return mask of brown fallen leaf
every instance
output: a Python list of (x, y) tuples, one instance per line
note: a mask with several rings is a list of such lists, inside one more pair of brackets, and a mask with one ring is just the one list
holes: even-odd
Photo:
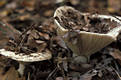
[[(25, 78), (24, 77), (20, 78), (19, 79), (19, 75), (17, 71), (17, 69), (16, 71), (14, 67), (11, 67), (6, 74), (3, 75), (1, 73), (0, 75), (0, 80), (25, 80)], [(0, 71), (0, 73), (2, 72), (2, 68)]]
[(48, 10), (44, 12), (44, 16), (48, 16), (47, 17), (51, 16), (54, 12), (53, 10)]
[[(18, 78), (15, 80), (25, 80), (25, 77), (21, 77), (23, 78)], [(29, 79), (28, 78), (28, 80), (29, 80)]]
[(25, 6), (29, 7), (33, 7), (36, 0), (23, 0), (22, 5)]
[(1, 12), (0, 17), (4, 17), (8, 15), (10, 12), (10, 10), (4, 10), (2, 11)]
[(63, 77), (57, 77), (56, 80), (64, 80)]
[(28, 9), (28, 10), (32, 11), (34, 8), (34, 7), (36, 0), (23, 0), (22, 3), (22, 5)]
[(17, 80), (18, 76), (19, 77), (18, 73), (15, 69), (14, 67), (11, 67), (7, 73), (3, 75), (1, 73), (0, 76), (0, 80)]
[(20, 32), (13, 27), (13, 26), (6, 22), (0, 22), (0, 48), (6, 47), (5, 46), (8, 42), (8, 41), (10, 38), (15, 39), (19, 39)]
[(26, 15), (18, 16), (17, 18), (22, 21), (29, 19), (31, 15), (29, 14), (24, 14)]
[(114, 0), (116, 1), (112, 0), (108, 0), (108, 11), (112, 13), (119, 12), (121, 8), (121, 6), (120, 3), (121, 5), (121, 0)]
[(81, 0), (68, 0), (70, 1), (72, 5), (78, 5), (80, 1)]
[(6, 0), (0, 0), (0, 7), (4, 6), (6, 4)]
[(116, 59), (121, 60), (121, 51), (118, 49), (114, 49), (114, 51), (109, 53), (111, 54), (109, 55), (111, 55)]
[(92, 80), (92, 77), (96, 75), (98, 73), (94, 70), (91, 74), (90, 71), (89, 71), (81, 76), (80, 75), (80, 79), (78, 80)]

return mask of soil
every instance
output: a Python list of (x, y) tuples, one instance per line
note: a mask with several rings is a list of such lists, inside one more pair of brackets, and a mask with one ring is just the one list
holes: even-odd
[(60, 16), (60, 20), (58, 17), (55, 17), (55, 20), (56, 18), (63, 28), (64, 27), (66, 29), (73, 30), (77, 30), (90, 32), (99, 33), (106, 33), (117, 26), (117, 22), (113, 21), (112, 21), (109, 19), (104, 19), (96, 18), (92, 17), (92, 14), (84, 15), (82, 15), (79, 11), (70, 9), (66, 9), (68, 10), (66, 11), (65, 12), (61, 10), (62, 11), (62, 15), (64, 16)]

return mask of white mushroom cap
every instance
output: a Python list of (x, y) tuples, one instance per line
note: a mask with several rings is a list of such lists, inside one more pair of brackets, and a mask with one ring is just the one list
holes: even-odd
[[(58, 35), (62, 36), (66, 36), (67, 37), (63, 37), (63, 39), (67, 45), (75, 54), (80, 55), (87, 56), (85, 57), (89, 56), (94, 53), (98, 51), (111, 43), (116, 40), (116, 39), (118, 35), (121, 30), (121, 23), (119, 20), (114, 17), (105, 15), (92, 15), (92, 17), (95, 17), (104, 19), (108, 19), (116, 21), (119, 25), (108, 32), (107, 33), (107, 34), (98, 33), (88, 32), (83, 31), (79, 31), (77, 35), (76, 33), (77, 39), (77, 43), (75, 44), (76, 43), (72, 43), (75, 41), (70, 42), (72, 41), (69, 41), (70, 38), (69, 35), (72, 35), (76, 32), (69, 33), (67, 28), (66, 30), (55, 18), (55, 23), (58, 27)], [(58, 8), (57, 8), (54, 14), (54, 17), (58, 17), (59, 19), (60, 20), (61, 20), (61, 16), (63, 16), (62, 11), (68, 12), (65, 10), (72, 9), (70, 10), (75, 10), (74, 8), (67, 6), (63, 6)], [(87, 14), (85, 13), (81, 13), (80, 11), (80, 14), (85, 15)], [(120, 18), (121, 20), (121, 17), (117, 17)]]
[(52, 57), (51, 52), (47, 50), (45, 53), (36, 53), (26, 54), (22, 53), (16, 54), (16, 53), (11, 51), (7, 51), (4, 49), (0, 49), (0, 54), (7, 57), (17, 61), (28, 62), (33, 62), (38, 61), (47, 60), (51, 58)]

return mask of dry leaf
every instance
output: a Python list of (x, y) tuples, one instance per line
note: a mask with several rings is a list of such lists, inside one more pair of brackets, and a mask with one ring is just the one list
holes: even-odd
[(0, 68), (0, 80), (25, 80), (25, 77), (23, 77), (19, 78), (19, 73), (18, 75), (17, 69), (16, 71), (14, 67), (11, 67), (7, 73), (3, 75), (3, 73), (2, 75), (3, 70), (4, 69)]
[(10, 12), (10, 10), (3, 10), (2, 12), (1, 10), (0, 17), (4, 17), (8, 15)]
[(19, 18), (22, 22), (23, 21), (30, 18), (31, 15), (29, 14), (24, 14), (26, 15), (18, 16), (18, 20)]
[(80, 4), (80, 0), (70, 0), (70, 1), (72, 5), (76, 5)]
[(119, 49), (115, 49), (114, 52), (110, 52), (111, 55), (116, 59), (117, 59), (121, 60), (121, 51)]
[(57, 77), (56, 80), (64, 80), (63, 77)]
[(21, 77), (23, 78), (18, 78), (15, 80), (26, 80), (25, 77)]
[(53, 14), (53, 10), (49, 10), (44, 12), (44, 16), (48, 16), (48, 17), (52, 15)]
[(91, 78), (97, 74), (97, 71), (95, 70), (91, 72), (89, 71), (81, 76), (80, 79), (81, 80), (91, 80), (93, 79)]
[(23, 0), (22, 4), (23, 6), (32, 7), (34, 6), (36, 0)]
[(6, 0), (0, 0), (0, 7), (1, 7), (6, 4)]
[(121, 0), (108, 0), (108, 11), (112, 13), (120, 11), (121, 7), (120, 3), (121, 5)]
[(19, 77), (18, 73), (15, 69), (14, 67), (11, 67), (7, 73), (3, 75), (1, 73), (0, 76), (0, 80), (17, 80), (18, 76)]
[(22, 5), (26, 7), (28, 10), (32, 11), (34, 8), (34, 6), (36, 2), (36, 0), (23, 0)]

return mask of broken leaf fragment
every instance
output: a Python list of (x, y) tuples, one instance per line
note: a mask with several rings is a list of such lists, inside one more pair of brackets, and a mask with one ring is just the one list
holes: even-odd
[[(16, 71), (14, 67), (11, 67), (4, 75), (2, 73), (0, 74), (0, 80), (25, 80), (25, 78), (23, 77), (22, 78), (19, 78), (19, 75), (16, 69)], [(1, 71), (0, 72), (1, 72)]]
[[(111, 28), (108, 32), (104, 33), (100, 33), (90, 32), (78, 30), (73, 30), (76, 25), (73, 23), (79, 23), (70, 19), (73, 18), (77, 20), (77, 21), (80, 21), (78, 26), (81, 27), (80, 23), (81, 24), (84, 23), (85, 18), (88, 19), (86, 18), (88, 14), (86, 13), (82, 13), (78, 11), (71, 7), (67, 6), (63, 6), (58, 8), (57, 8), (54, 15), (55, 19), (55, 24), (56, 24), (58, 28), (57, 27), (58, 31), (58, 35), (62, 36), (63, 39), (66, 44), (74, 53), (74, 55), (79, 56), (77, 55), (83, 56), (87, 58), (89, 58), (91, 54), (95, 53), (96, 52), (108, 45), (114, 41), (115, 41), (121, 29), (121, 24), (119, 20), (114, 17), (105, 15), (100, 15), (96, 14), (96, 15), (94, 14), (90, 16), (93, 18), (94, 18), (102, 20), (102, 19), (112, 21), (110, 22), (114, 21), (114, 23), (116, 23), (115, 27), (113, 26), (109, 26), (107, 27)], [(82, 19), (80, 20), (78, 20), (77, 16), (78, 17), (82, 17)], [(88, 21), (86, 22), (85, 23), (88, 25), (90, 25)], [(62, 22), (64, 21), (68, 21), (69, 23), (66, 23)], [(72, 17), (65, 16), (66, 14), (67, 14)], [(72, 28), (73, 29), (69, 29), (71, 25)], [(91, 27), (87, 27), (88, 30)], [(73, 13), (73, 15), (70, 14)], [(70, 23), (70, 21), (72, 23), (70, 24)], [(77, 15), (75, 14), (78, 13)], [(84, 20), (83, 18), (84, 16)], [(70, 25), (66, 25), (68, 24)]]
[(114, 49), (114, 51), (110, 52), (110, 56), (111, 55), (116, 59), (121, 60), (121, 51), (118, 49)]

